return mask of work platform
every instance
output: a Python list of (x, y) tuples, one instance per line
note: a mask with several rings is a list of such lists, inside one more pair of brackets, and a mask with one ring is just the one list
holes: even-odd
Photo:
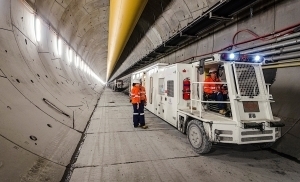
[(299, 181), (300, 177), (300, 171), (299, 164), (265, 150), (260, 150), (250, 145), (245, 146), (227, 145), (223, 145), (213, 146), (212, 150), (209, 154), (201, 156), (195, 153), (188, 142), (185, 135), (181, 133), (173, 127), (148, 111), (145, 111), (146, 124), (149, 126), (149, 129), (134, 128), (132, 122), (132, 106), (129, 102), (129, 98), (125, 94), (118, 92), (114, 92), (107, 87), (101, 96), (97, 107), (91, 119), (91, 122), (87, 130), (87, 136), (82, 147), (78, 158), (75, 164), (75, 169), (71, 177), (71, 181), (77, 182), (90, 181), (171, 181)]

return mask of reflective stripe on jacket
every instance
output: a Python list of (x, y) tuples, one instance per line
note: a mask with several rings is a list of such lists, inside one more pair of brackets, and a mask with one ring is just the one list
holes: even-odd
[[(204, 83), (204, 92), (210, 94), (211, 94), (215, 91), (221, 92), (221, 84), (217, 84), (213, 83), (212, 84)], [(206, 78), (204, 82), (220, 82), (220, 79), (218, 78), (217, 77), (214, 81), (211, 77), (207, 77), (209, 78)]]
[(147, 102), (146, 91), (144, 86), (140, 86), (140, 100), (143, 101)]
[(131, 91), (131, 101), (133, 104), (138, 103), (140, 103), (140, 88), (136, 86), (134, 86)]

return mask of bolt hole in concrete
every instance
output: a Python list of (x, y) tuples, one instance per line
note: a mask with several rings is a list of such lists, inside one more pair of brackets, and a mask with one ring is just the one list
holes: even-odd
[(37, 74), (38, 77), (41, 77), (39, 76), (41, 75)]
[(11, 110), (11, 107), (9, 106), (6, 107)]
[(35, 81), (31, 80), (32, 83), (35, 83), (33, 82)]
[(9, 51), (5, 50), (6, 53)]
[(48, 78), (47, 74), (46, 76), (45, 74), (46, 78)]
[(47, 124), (48, 127), (52, 128), (52, 125), (51, 124)]
[(37, 145), (37, 143), (34, 144)]
[(30, 137), (31, 140), (36, 141), (37, 139), (38, 138), (32, 135)]
[(15, 80), (19, 83), (21, 82), (17, 79)]
[(25, 42), (27, 46), (27, 40), (25, 38)]

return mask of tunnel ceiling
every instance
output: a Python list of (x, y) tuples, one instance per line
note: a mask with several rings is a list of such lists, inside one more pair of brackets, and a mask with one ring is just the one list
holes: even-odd
[(124, 51), (122, 59), (126, 59), (125, 64), (122, 65), (121, 69), (116, 72), (112, 79), (119, 78), (131, 73), (152, 63), (159, 59), (164, 57), (173, 52), (180, 49), (189, 44), (202, 38), (202, 35), (210, 32), (217, 26), (225, 22), (229, 22), (234, 20), (233, 16), (245, 8), (259, 2), (259, 0), (240, 1), (236, 0), (223, 1), (213, 0), (198, 0), (194, 1), (172, 1), (166, 9), (162, 12), (162, 16), (158, 18), (154, 25), (139, 45), (142, 45), (133, 51), (134, 48), (129, 51)]
[(168, 5), (173, 1), (171, 0), (158, 0), (154, 1), (149, 0), (140, 18), (127, 43), (127, 45), (121, 55), (116, 65), (113, 73), (117, 70), (130, 54), (145, 35), (158, 18), (168, 7)]
[[(239, 11), (252, 3), (258, 2), (258, 0), (243, 1), (235, 0), (226, 1), (212, 0), (196, 0), (192, 1), (184, 0), (181, 1), (167, 0), (148, 1), (148, 2), (124, 49), (113, 70), (110, 80), (130, 73), (135, 70), (145, 66), (151, 63), (157, 59), (185, 45), (186, 41), (192, 40), (199, 36), (199, 32), (207, 30), (207, 27), (213, 27), (223, 21), (216, 20), (209, 18), (208, 12), (212, 11), (216, 16), (230, 18), (232, 14)], [(109, 11), (109, 0), (26, 0), (36, 11), (38, 16), (42, 17), (44, 21), (50, 25), (86, 62), (104, 81), (106, 79), (107, 71), (108, 43)]]
[(108, 33), (109, 5), (109, 0), (26, 0), (30, 5), (36, 9), (37, 15), (43, 19), (47, 23), (57, 32), (59, 36), (63, 38), (86, 62), (104, 81), (105, 76), (106, 76)]
[[(103, 80), (105, 80), (107, 67), (108, 43), (109, 11), (109, 0), (31, 0), (25, 0), (29, 5), (34, 8), (38, 16), (42, 18), (44, 22), (48, 24), (57, 32), (58, 36), (62, 37), (86, 62)], [(141, 16), (124, 50), (119, 59), (113, 72), (117, 70), (145, 34), (165, 9), (172, 0), (160, 0), (158, 1), (148, 1), (144, 11)]]

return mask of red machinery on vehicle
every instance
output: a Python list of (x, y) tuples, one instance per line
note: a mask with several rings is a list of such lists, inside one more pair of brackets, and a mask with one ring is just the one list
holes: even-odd
[(190, 91), (191, 93), (190, 88), (190, 79), (189, 78), (185, 78), (183, 81), (183, 99), (186, 100), (190, 100)]

